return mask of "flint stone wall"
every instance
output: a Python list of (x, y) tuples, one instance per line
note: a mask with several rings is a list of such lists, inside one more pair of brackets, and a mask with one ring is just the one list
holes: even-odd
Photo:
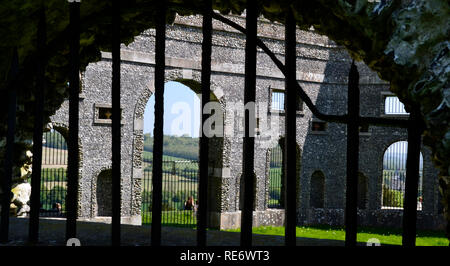
[[(245, 36), (216, 20), (213, 36), (211, 90), (223, 108), (225, 136), (213, 138), (210, 150), (210, 169), (209, 196), (210, 226), (224, 228), (237, 227), (240, 223), (240, 178), (242, 174), (242, 138), (237, 136), (243, 129), (238, 127), (242, 120), (231, 115), (231, 106), (244, 100), (244, 54)], [(319, 134), (310, 131), (312, 114), (306, 106), (297, 116), (297, 142), (300, 152), (300, 169), (298, 195), (298, 225), (322, 223), (342, 225), (345, 196), (345, 166), (346, 126), (328, 122), (326, 132)], [(150, 28), (136, 37), (134, 42), (121, 48), (122, 165), (122, 215), (126, 222), (140, 224), (140, 217), (143, 137), (143, 114), (147, 101), (154, 92), (155, 30)], [(111, 124), (97, 119), (97, 107), (111, 105), (111, 53), (103, 52), (101, 61), (89, 64), (82, 76), (82, 91), (80, 95), (80, 138), (82, 162), (80, 166), (80, 218), (94, 220), (106, 220), (98, 217), (97, 206), (101, 196), (97, 194), (97, 177), (103, 171), (111, 168)], [(346, 51), (326, 38), (311, 31), (297, 30), (297, 80), (322, 113), (335, 114), (346, 114), (347, 77), (352, 60)], [(269, 185), (268, 181), (270, 150), (284, 134), (284, 114), (270, 111), (271, 89), (284, 89), (284, 77), (265, 53), (258, 49), (258, 57), (256, 101), (267, 105), (258, 114), (261, 126), (260, 133), (255, 139), (255, 173), (256, 177), (254, 225), (284, 225), (284, 210), (267, 209)], [(399, 212), (381, 210), (381, 177), (383, 154), (386, 148), (395, 141), (406, 140), (406, 132), (400, 129), (372, 127), (368, 133), (360, 136), (360, 170), (368, 179), (368, 190), (366, 211), (361, 212), (360, 219), (364, 224), (389, 225), (399, 217)], [(178, 81), (191, 87), (194, 91), (199, 92), (201, 61), (201, 17), (197, 16), (177, 17), (174, 25), (167, 26), (166, 41), (166, 81)], [(389, 84), (383, 81), (363, 63), (356, 62), (360, 75), (361, 105), (361, 116), (382, 116), (383, 104), (383, 93), (389, 92)], [(424, 208), (418, 217), (419, 227), (441, 228), (439, 222), (429, 223), (431, 217), (437, 216), (437, 172), (432, 166), (428, 151), (424, 148)], [(258, 26), (259, 36), (282, 62), (284, 52), (284, 29), (282, 25), (261, 20)], [(318, 210), (309, 207), (311, 174), (319, 169), (325, 176), (324, 209)], [(68, 124), (67, 100), (52, 118), (52, 122)], [(231, 16), (235, 22), (244, 25), (244, 18)], [(274, 127), (278, 118), (280, 128)]]

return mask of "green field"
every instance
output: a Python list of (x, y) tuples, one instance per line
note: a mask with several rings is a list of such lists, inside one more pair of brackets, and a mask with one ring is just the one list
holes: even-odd
[[(375, 238), (379, 239), (381, 244), (396, 245), (401, 245), (402, 242), (401, 229), (372, 228), (366, 227), (368, 228), (358, 228), (357, 242), (367, 242), (370, 238)], [(345, 230), (341, 227), (319, 226), (311, 226), (307, 227), (296, 227), (296, 236), (299, 237), (320, 239), (339, 240), (345, 241)], [(448, 246), (449, 242), (445, 235), (445, 232), (427, 231), (417, 230), (416, 245), (419, 246)], [(254, 234), (277, 235), (284, 236), (285, 232), (285, 227), (260, 226), (262, 227), (254, 227), (252, 231)], [(240, 229), (235, 229), (233, 230), (225, 230), (239, 233)]]
[[(199, 144), (199, 138), (193, 138), (185, 136), (180, 137), (176, 136), (164, 135), (163, 144), (163, 152), (164, 154), (187, 159), (190, 160), (198, 160)], [(153, 138), (150, 134), (146, 133), (144, 136), (144, 151), (151, 152), (153, 151)]]

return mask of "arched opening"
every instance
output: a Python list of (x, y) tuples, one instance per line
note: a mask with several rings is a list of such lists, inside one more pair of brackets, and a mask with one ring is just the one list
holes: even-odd
[(283, 152), (280, 143), (278, 143), (270, 150), (270, 159), (269, 182), (269, 189), (268, 208), (283, 208), (283, 186), (284, 182), (283, 175)]
[(56, 130), (51, 129), (43, 133), (42, 148), (42, 160), (40, 198), (40, 216), (53, 216), (60, 217), (65, 215), (66, 207), (67, 183), (67, 160), (68, 152), (67, 143), (63, 135)]
[(112, 216), (112, 169), (108, 169), (100, 172), (97, 178), (96, 194), (97, 204), (97, 216)]
[(325, 181), (325, 177), (322, 171), (316, 171), (312, 174), (311, 178), (310, 201), (310, 207), (313, 208), (324, 208), (324, 201)]
[[(399, 141), (390, 145), (386, 150), (384, 154), (383, 161), (382, 186), (382, 208), (389, 209), (402, 209), (403, 205), (405, 189), (406, 170), (407, 152), (408, 141)], [(422, 186), (423, 182), (423, 156), (420, 152), (419, 178), (417, 202), (417, 210), (422, 210), (423, 198), (423, 190)]]
[[(194, 81), (183, 80), (182, 83), (173, 81), (165, 83), (164, 96), (164, 125), (163, 130), (164, 134), (163, 151), (162, 210), (162, 224), (173, 224), (185, 226), (194, 226), (196, 222), (196, 213), (198, 201), (198, 178), (199, 138), (201, 122), (201, 107), (199, 95), (199, 84)], [(153, 94), (147, 102), (143, 118), (143, 137), (142, 166), (143, 172), (141, 196), (142, 200), (141, 204), (142, 224), (151, 224), (153, 146), (154, 110), (155, 98)], [(212, 96), (212, 101), (218, 100)]]
[[(284, 149), (285, 143), (285, 139), (282, 135), (278, 140), (276, 144), (267, 152), (269, 157), (267, 166), (269, 169), (266, 183), (268, 188), (266, 196), (267, 200), (267, 208), (285, 209), (286, 192), (286, 188), (285, 165), (284, 167), (285, 157)], [(297, 163), (296, 168), (296, 191), (297, 205), (299, 204), (300, 182), (301, 158), (302, 152), (298, 144), (296, 144), (296, 159)]]

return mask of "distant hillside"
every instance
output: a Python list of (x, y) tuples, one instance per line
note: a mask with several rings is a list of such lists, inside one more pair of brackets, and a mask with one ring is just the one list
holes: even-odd
[[(199, 139), (198, 138), (170, 136), (165, 135), (163, 145), (163, 154), (165, 155), (182, 158), (190, 160), (198, 160), (198, 154), (199, 150), (198, 143)], [(153, 152), (153, 137), (148, 134), (144, 134), (144, 151)]]

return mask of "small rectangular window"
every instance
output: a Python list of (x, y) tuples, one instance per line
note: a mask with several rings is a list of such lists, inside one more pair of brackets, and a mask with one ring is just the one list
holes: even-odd
[(326, 131), (326, 122), (318, 121), (313, 121), (311, 124), (311, 131), (316, 132), (322, 132)]
[[(99, 124), (111, 124), (113, 115), (112, 114), (112, 106), (108, 104), (94, 104), (94, 123)], [(123, 122), (122, 112), (122, 108), (120, 109), (121, 117), (121, 124), (125, 124)]]
[[(271, 96), (271, 109), (274, 111), (279, 111), (284, 112), (285, 110), (285, 91), (283, 90), (276, 89), (272, 89)], [(297, 102), (296, 111), (298, 112), (302, 112), (303, 110), (303, 102), (301, 98), (297, 95)]]
[(284, 91), (280, 90), (273, 90), (272, 92), (271, 105), (271, 109), (273, 110), (280, 111), (284, 111), (285, 109), (285, 95)]
[(112, 108), (106, 108), (100, 107), (99, 109), (98, 107), (99, 114), (98, 118), (101, 119), (111, 119), (112, 115)]

